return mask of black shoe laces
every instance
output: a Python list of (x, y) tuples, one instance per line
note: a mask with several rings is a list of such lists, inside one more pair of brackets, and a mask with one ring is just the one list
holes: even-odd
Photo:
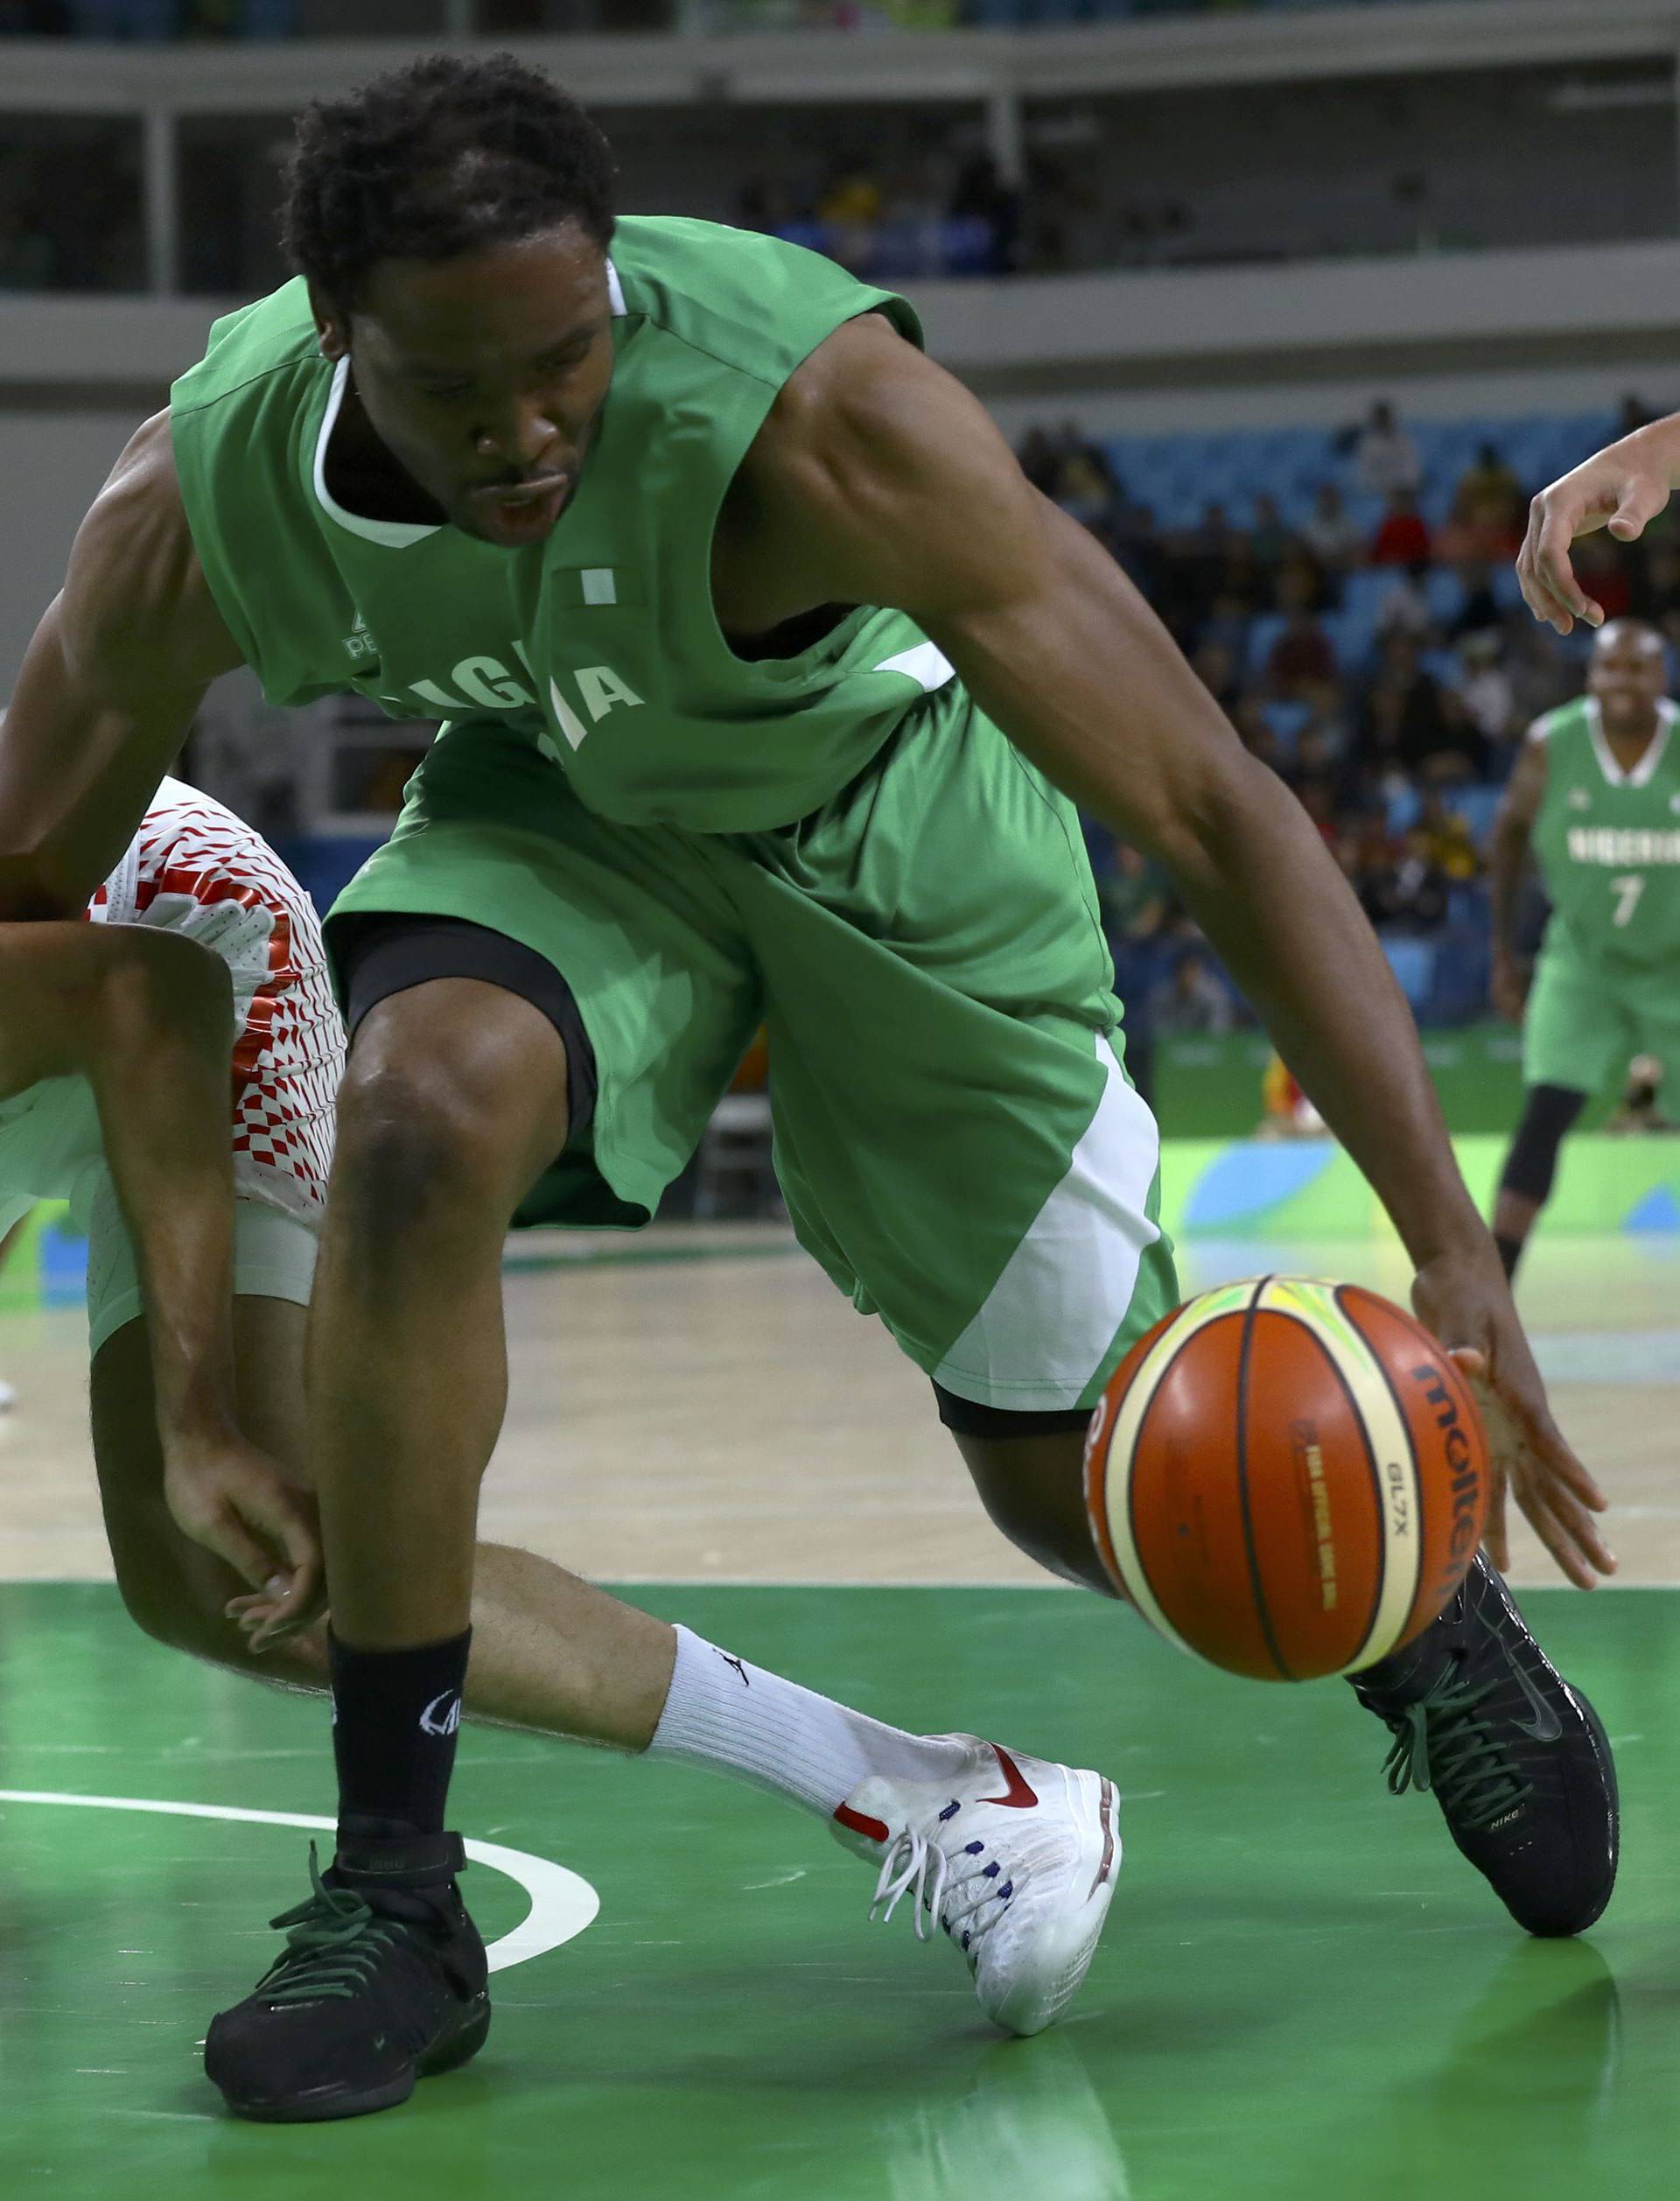
[(260, 1982), (256, 1992), (272, 2005), (289, 2006), (327, 1999), (350, 1999), (368, 1982), (386, 1951), (396, 1944), (396, 1933), (390, 1923), (375, 1916), (363, 1898), (346, 1889), (326, 1887), (321, 1876), (316, 1844), (310, 1844), (310, 1869), (313, 1892), (307, 1901), (270, 1920), (273, 1928), (288, 1931), (287, 1945)]
[(1519, 1770), (1493, 1723), (1477, 1710), (1489, 1691), (1487, 1682), (1453, 1682), (1451, 1668), (1416, 1702), (1382, 1715), (1395, 1739), (1383, 1767), (1390, 1791), (1397, 1796), (1410, 1787), (1426, 1792), (1432, 1788), (1450, 1818), (1470, 1831), (1484, 1831), (1527, 1800), (1534, 1786)]

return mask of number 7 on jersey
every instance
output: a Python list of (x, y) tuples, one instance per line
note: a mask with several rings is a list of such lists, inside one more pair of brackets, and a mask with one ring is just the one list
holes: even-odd
[(1613, 878), (1609, 883), (1616, 901), (1613, 922), (1616, 927), (1624, 927), (1630, 922), (1646, 883), (1644, 873), (1629, 873)]

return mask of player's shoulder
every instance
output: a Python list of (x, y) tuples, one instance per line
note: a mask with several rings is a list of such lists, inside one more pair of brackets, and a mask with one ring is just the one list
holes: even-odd
[(66, 571), (59, 620), (66, 659), (99, 692), (145, 691), (161, 687), (201, 684), (240, 661), (208, 592), (187, 519), (174, 458), (170, 413), (151, 416), (132, 436), (78, 529)]
[(220, 404), (276, 376), (302, 368), (312, 375), (325, 372), (305, 282), (296, 277), (273, 291), (213, 322), (203, 356), (172, 385), (170, 416), (174, 424)]
[(783, 381), (828, 332), (861, 313), (881, 311), (914, 343), (920, 340), (920, 323), (905, 300), (862, 282), (819, 253), (780, 238), (687, 217), (626, 216), (617, 223), (609, 256), (616, 300), (631, 321), (646, 323), (724, 365), (762, 380)]
[(1528, 728), (1526, 740), (1530, 746), (1544, 749), (1555, 747), (1576, 733), (1585, 733), (1587, 728), (1586, 698), (1582, 697), (1538, 714)]

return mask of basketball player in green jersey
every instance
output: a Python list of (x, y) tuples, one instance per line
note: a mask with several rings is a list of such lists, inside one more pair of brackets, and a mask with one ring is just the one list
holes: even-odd
[[(1047, 1567), (1102, 1590), (1081, 1482), (1088, 1411), (1127, 1344), (1177, 1293), (1156, 1216), (1157, 1132), (1119, 1065), (1111, 978), (1072, 796), (1164, 865), (1321, 1110), (1384, 1198), (1416, 1264), (1415, 1303), (1481, 1384), (1519, 1500), (1562, 1567), (1584, 1585), (1614, 1565), (1592, 1518), (1603, 1501), (1553, 1426), (1494, 1250), (1459, 1175), (1407, 1011), (1371, 933), (1293, 797), (1252, 760), (1110, 558), (1030, 487), (981, 408), (922, 356), (910, 309), (794, 248), (697, 222), (612, 217), (611, 157), (593, 124), (546, 79), (505, 59), (423, 60), (305, 116), (289, 185), (286, 236), (303, 277), (230, 319), (125, 456), (80, 531), (65, 589), (29, 649), (0, 747), (0, 915), (60, 914), (108, 869), (215, 674), (243, 659), (283, 704), (354, 688), (399, 715), (446, 718), (396, 831), (331, 913), (328, 945), (353, 1034), (310, 1330), (309, 1438), (332, 1600), (340, 1847), (270, 1975), (212, 2027), (206, 2064), (244, 2114), (297, 2120), (380, 2108), (477, 2047), (487, 2020), (482, 1947), (453, 1884), (461, 1853), (444, 1819), (469, 1644), (476, 1490), (504, 1408), (501, 1237), (522, 1193), (559, 1153), (577, 1221), (635, 1225), (682, 1165), (760, 1019), (770, 1026), (779, 1169), (801, 1240), (921, 1367), (993, 1517)], [(592, 1592), (572, 1602), (578, 1733), (730, 1767), (817, 1806), (966, 1952), (986, 2007), (1025, 2031), (1054, 2015), (1083, 1973), (1118, 1858), (1110, 1784), (964, 1739), (900, 1736)], [(1615, 1786), (1601, 1732), (1480, 1562), (1442, 1618), (1358, 1687), (1393, 1734), (1392, 1783), (1433, 1784), (1454, 1840), (1532, 1931), (1576, 1931), (1602, 1909), (1615, 1871)]]
[[(1494, 1239), (1509, 1275), (1552, 1187), (1560, 1144), (1589, 1098), (1642, 1052), (1655, 1057), (1670, 1077), (1680, 1074), (1680, 748), (1670, 738), (1677, 710), (1666, 696), (1666, 650), (1660, 633), (1641, 621), (1622, 619), (1601, 628), (1593, 645), (1585, 696), (1537, 720), (1513, 773), (1494, 826), (1492, 866), (1494, 995), (1502, 1013), (1523, 1019), (1524, 1112), (1502, 1175), (1494, 1222)], [(1517, 900), (1531, 849), (1553, 907), (1527, 995), (1513, 944)]]

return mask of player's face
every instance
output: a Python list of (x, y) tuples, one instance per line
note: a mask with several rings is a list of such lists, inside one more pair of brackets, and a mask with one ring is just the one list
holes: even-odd
[(323, 349), (350, 348), (359, 402), (381, 440), (456, 527), (488, 543), (515, 549), (542, 539), (556, 525), (574, 493), (612, 374), (613, 350), (606, 263), (600, 247), (573, 224), (529, 238), (436, 263), (392, 260), (375, 267), (346, 332), (331, 323), (323, 329)]
[(1666, 655), (1656, 637), (1642, 629), (1620, 628), (1607, 632), (1594, 649), (1587, 677), (1587, 690), (1597, 699), (1605, 725), (1613, 732), (1638, 732), (1654, 724), (1655, 707), (1666, 688)]

